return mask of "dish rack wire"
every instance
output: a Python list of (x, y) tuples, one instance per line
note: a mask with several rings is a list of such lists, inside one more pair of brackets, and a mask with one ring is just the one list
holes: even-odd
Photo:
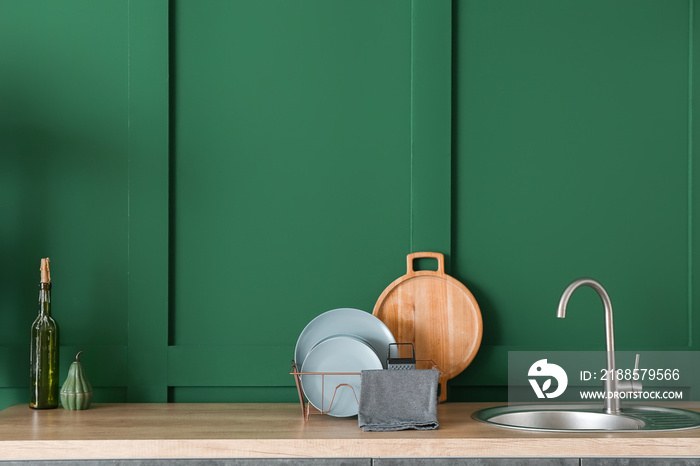
[[(311, 414), (328, 414), (330, 411), (337, 392), (340, 387), (346, 387), (350, 388), (359, 407), (359, 399), (354, 389), (350, 384), (344, 383), (339, 384), (334, 388), (329, 405), (327, 410), (320, 410), (310, 403), (304, 393), (301, 381), (301, 376), (317, 376), (321, 377), (321, 406), (324, 406), (325, 388), (325, 377), (330, 376), (338, 376), (355, 375), (360, 376), (362, 372), (300, 372), (297, 367), (296, 362), (292, 359), (290, 375), (294, 377), (301, 408), (303, 420), (307, 423)], [(435, 369), (440, 370), (438, 366), (431, 360), (426, 360), (416, 359), (416, 367), (418, 370), (418, 365), (424, 366), (428, 369)]]

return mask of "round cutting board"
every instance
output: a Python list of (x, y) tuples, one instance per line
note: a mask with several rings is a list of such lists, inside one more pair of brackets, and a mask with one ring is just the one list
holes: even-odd
[[(444, 254), (432, 252), (419, 252), (407, 255), (407, 273), (390, 284), (380, 296), (372, 313), (386, 324), (393, 334), (398, 343), (413, 343), (417, 360), (432, 360), (440, 370), (440, 401), (446, 401), (446, 382), (460, 373), (467, 367), (477, 353), (481, 340), (483, 327), (480, 309), (472, 294), (461, 282), (444, 273)], [(435, 258), (438, 263), (437, 271), (414, 271), (414, 261), (421, 258)]]

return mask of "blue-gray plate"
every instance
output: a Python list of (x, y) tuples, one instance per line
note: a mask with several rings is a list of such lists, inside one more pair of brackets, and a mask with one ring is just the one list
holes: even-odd
[[(301, 369), (301, 381), (303, 390), (310, 403), (319, 410), (332, 416), (343, 417), (353, 416), (358, 413), (359, 401), (361, 390), (361, 379), (359, 373), (363, 370), (373, 370), (382, 369), (382, 363), (377, 355), (371, 347), (359, 339), (348, 336), (339, 336), (326, 339), (316, 345), (308, 352)], [(323, 375), (312, 374), (308, 373), (323, 373)]]
[(308, 352), (323, 340), (336, 335), (351, 336), (357, 336), (369, 345), (380, 359), (382, 365), (385, 369), (389, 344), (396, 342), (394, 336), (385, 324), (376, 317), (369, 313), (358, 309), (350, 308), (339, 308), (321, 314), (308, 323), (298, 338), (295, 350), (295, 362), (298, 369), (302, 367)]

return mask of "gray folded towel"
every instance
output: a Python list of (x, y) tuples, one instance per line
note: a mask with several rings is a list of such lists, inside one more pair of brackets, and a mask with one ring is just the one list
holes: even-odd
[(431, 370), (362, 370), (361, 375), (361, 390), (359, 403), (358, 420), (359, 427), (364, 431), (390, 431), (411, 429), (424, 430), (438, 429), (439, 425), (437, 417), (437, 395), (439, 371), (431, 368)]

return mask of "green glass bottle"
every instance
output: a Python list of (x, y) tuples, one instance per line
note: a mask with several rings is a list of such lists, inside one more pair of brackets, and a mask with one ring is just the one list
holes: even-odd
[(57, 408), (59, 399), (58, 346), (58, 329), (55, 321), (51, 316), (51, 283), (49, 267), (49, 258), (41, 259), (41, 282), (39, 288), (39, 313), (31, 328), (30, 381), (30, 407), (36, 409), (44, 409)]

